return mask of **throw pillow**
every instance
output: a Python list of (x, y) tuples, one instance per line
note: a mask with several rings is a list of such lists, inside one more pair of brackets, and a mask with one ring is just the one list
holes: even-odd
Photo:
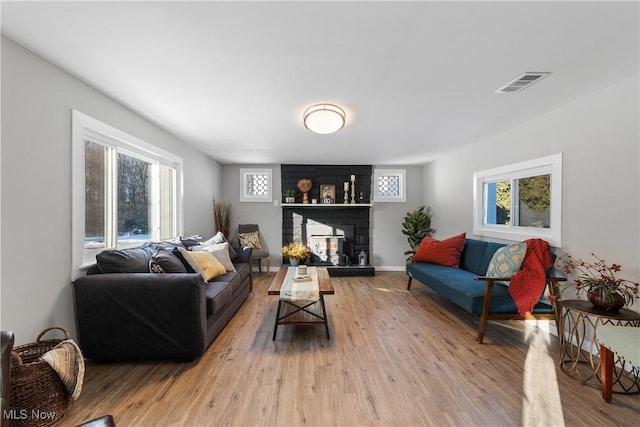
[(249, 247), (255, 249), (260, 250), (261, 248), (260, 240), (258, 231), (247, 233), (239, 233), (238, 236), (241, 247)]
[[(198, 248), (201, 249), (208, 246), (215, 244), (220, 244), (228, 242), (228, 241), (222, 232), (218, 231), (214, 236), (207, 240), (201, 243)], [(228, 245), (228, 249), (230, 260), (234, 260), (238, 255), (231, 245)]]
[[(486, 274), (487, 277), (510, 277), (520, 270), (523, 261), (527, 251), (527, 247), (526, 243), (517, 243), (499, 248), (494, 254), (488, 266)], [(504, 281), (497, 281), (497, 283), (509, 286), (510, 282)]]
[(222, 275), (226, 273), (226, 269), (217, 259), (214, 255), (209, 252), (203, 251), (198, 252), (190, 252), (191, 257), (195, 260), (204, 273), (203, 278), (208, 281), (218, 276)]
[(235, 267), (232, 262), (230, 256), (228, 248), (228, 243), (224, 243), (216, 244), (205, 246), (200, 250), (208, 252), (214, 255), (218, 261), (222, 264), (227, 272), (236, 271)]
[(159, 266), (163, 273), (187, 273), (187, 269), (185, 267), (183, 263), (177, 256), (170, 252), (164, 249), (159, 249), (152, 258), (152, 262), (154, 262)]
[(165, 273), (165, 272), (157, 261), (152, 258), (149, 264), (149, 269), (151, 273)]
[(202, 246), (209, 246), (215, 244), (219, 244), (227, 242), (227, 240), (222, 232), (218, 231), (214, 236), (207, 240), (201, 243)]
[(152, 257), (146, 247), (133, 248), (117, 250), (104, 250), (96, 255), (96, 262), (99, 269), (103, 274), (108, 273), (149, 273), (149, 262)]
[(180, 237), (180, 241), (184, 247), (188, 249), (194, 246), (201, 244), (204, 239), (201, 235), (192, 235), (194, 236), (184, 237)]
[(461, 234), (441, 241), (429, 237), (425, 237), (421, 243), (413, 258), (413, 262), (425, 262), (447, 266), (458, 268), (461, 254), (465, 243), (466, 233)]

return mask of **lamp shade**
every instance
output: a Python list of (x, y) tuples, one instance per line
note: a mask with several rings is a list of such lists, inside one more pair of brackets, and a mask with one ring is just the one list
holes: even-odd
[(343, 109), (333, 104), (317, 104), (306, 109), (303, 114), (303, 122), (305, 127), (312, 132), (319, 134), (329, 134), (337, 132), (345, 126), (346, 115)]

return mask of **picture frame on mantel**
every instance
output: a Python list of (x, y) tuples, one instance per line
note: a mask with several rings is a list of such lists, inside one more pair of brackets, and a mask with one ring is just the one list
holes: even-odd
[(332, 184), (320, 184), (320, 191), (319, 191), (321, 203), (326, 204), (331, 204), (335, 203), (336, 197), (336, 186)]

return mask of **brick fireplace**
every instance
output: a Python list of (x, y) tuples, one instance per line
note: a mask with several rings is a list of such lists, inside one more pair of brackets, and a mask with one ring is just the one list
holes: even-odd
[[(313, 185), (309, 193), (309, 199), (319, 199), (317, 204), (304, 204), (300, 195), (293, 205), (283, 204), (282, 229), (282, 245), (296, 241), (303, 242), (312, 249), (312, 255), (309, 261), (310, 265), (320, 265), (327, 266), (332, 276), (375, 275), (373, 267), (367, 264), (364, 268), (358, 266), (358, 254), (364, 251), (370, 260), (370, 199), (372, 166), (324, 165), (281, 165), (282, 189), (297, 188), (297, 184), (300, 179), (310, 179)], [(349, 181), (352, 174), (356, 176), (356, 204), (343, 204), (343, 183)], [(335, 198), (338, 203), (322, 204), (319, 196), (321, 184), (335, 185), (336, 191)]]

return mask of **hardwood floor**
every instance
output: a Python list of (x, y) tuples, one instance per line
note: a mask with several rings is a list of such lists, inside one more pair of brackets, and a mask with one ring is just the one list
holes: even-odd
[(484, 345), (475, 343), (477, 320), (418, 283), (406, 292), (406, 274), (397, 272), (379, 272), (375, 277), (333, 278), (335, 295), (325, 297), (332, 340), (326, 340), (323, 327), (280, 326), (276, 341), (271, 341), (277, 298), (266, 294), (273, 274), (255, 273), (253, 293), (199, 361), (191, 363), (149, 362), (106, 364), (87, 363), (83, 393), (61, 425), (73, 425), (104, 414), (112, 414), (119, 426), (295, 426), (299, 425), (390, 426), (426, 425), (485, 426), (638, 426), (640, 418), (640, 396), (614, 394), (611, 405), (603, 401), (599, 390), (582, 385), (563, 374), (557, 365), (559, 354), (557, 340), (533, 325), (517, 321), (489, 322)]

